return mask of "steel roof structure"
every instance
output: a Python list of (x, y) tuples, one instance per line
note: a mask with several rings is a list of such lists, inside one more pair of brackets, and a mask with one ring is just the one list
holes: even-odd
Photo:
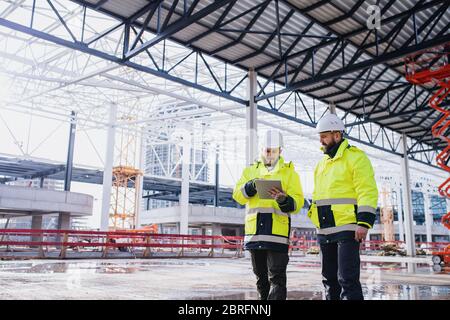
[[(426, 106), (433, 89), (413, 86), (404, 80), (403, 58), (407, 55), (450, 42), (450, 14), (448, 1), (402, 1), (388, 0), (378, 1), (380, 21), (379, 28), (370, 25), (371, 14), (368, 1), (334, 1), (268, 0), (264, 1), (236, 0), (213, 1), (202, 0), (186, 1), (74, 0), (79, 4), (114, 17), (124, 25), (126, 35), (122, 61), (129, 61), (166, 39), (173, 40), (199, 53), (214, 57), (245, 70), (253, 68), (267, 80), (261, 86), (256, 100), (260, 102), (267, 101), (270, 106), (267, 110), (281, 116), (288, 116), (269, 99), (284, 94), (292, 96), (298, 91), (328, 103), (334, 103), (339, 108), (345, 111), (344, 118), (350, 113), (356, 116), (357, 120), (346, 123), (350, 131), (355, 126), (361, 126), (371, 142), (379, 135), (389, 137), (383, 130), (387, 128), (397, 132), (404, 132), (415, 140), (410, 149), (412, 153), (443, 148), (444, 143), (432, 137), (429, 129), (436, 119), (436, 114)], [(234, 95), (216, 80), (217, 87), (216, 92), (240, 101)], [(376, 133), (368, 134), (370, 122), (379, 125), (381, 129)], [(131, 38), (131, 29), (137, 29), (138, 34)], [(396, 150), (395, 141), (389, 141), (392, 149)], [(413, 149), (424, 142), (428, 147)], [(309, 123), (313, 125), (319, 119), (310, 119)], [(152, 37), (144, 37), (152, 32)]]
[[(2, 53), (9, 59), (16, 59), (31, 66), (14, 77), (26, 77), (28, 82), (38, 79), (40, 92), (9, 106), (22, 106), (45, 96), (53, 114), (74, 102), (64, 89), (83, 84), (83, 94), (90, 93), (92, 100), (99, 97), (87, 91), (100, 88), (108, 95), (108, 90), (126, 90), (128, 95), (138, 96), (144, 108), (150, 105), (143, 97), (149, 94), (147, 75), (159, 80), (165, 94), (178, 98), (182, 88), (189, 88), (208, 95), (207, 99), (200, 97), (196, 100), (191, 97), (184, 108), (178, 104), (156, 119), (176, 118), (174, 110), (191, 119), (201, 118), (206, 113), (199, 101), (210, 101), (207, 108), (245, 119), (245, 107), (248, 103), (245, 87), (249, 68), (258, 72), (258, 93), (255, 98), (266, 125), (277, 124), (289, 129), (291, 123), (314, 128), (329, 103), (334, 103), (346, 123), (348, 139), (401, 156), (401, 133), (408, 135), (408, 157), (423, 163), (433, 164), (437, 151), (443, 148), (443, 143), (433, 138), (429, 129), (438, 117), (426, 104), (434, 89), (412, 85), (404, 80), (403, 58), (407, 55), (450, 42), (450, 13), (448, 0), (379, 0), (374, 8), (367, 1), (241, 0), (176, 0), (172, 1), (148, 0), (17, 0), (0, 2), (0, 26), (12, 32), (2, 35), (31, 44), (51, 44), (48, 56), (34, 57), (29, 61), (18, 54)], [(95, 102), (86, 100), (86, 123), (104, 125), (101, 114), (92, 106)], [(72, 55), (74, 60), (83, 57), (77, 70), (63, 71), (68, 52), (81, 52), (84, 56)], [(158, 109), (147, 109), (145, 115), (153, 122)], [(37, 67), (46, 68), (49, 75), (33, 74)], [(82, 67), (86, 55), (95, 62)], [(52, 104), (56, 95), (65, 102)], [(43, 85), (52, 82), (59, 83), (55, 88)]]

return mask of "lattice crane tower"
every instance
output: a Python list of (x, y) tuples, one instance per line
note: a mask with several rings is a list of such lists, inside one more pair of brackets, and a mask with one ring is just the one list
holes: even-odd
[[(139, 160), (138, 137), (135, 132), (129, 129), (128, 126), (122, 126), (117, 134), (116, 152), (117, 152), (116, 165), (113, 169), (113, 178), (109, 225), (109, 230), (136, 229), (138, 214), (138, 203), (141, 199), (139, 185), (142, 178), (143, 174), (136, 166)], [(130, 122), (135, 118), (127, 115), (118, 118), (124, 122)]]

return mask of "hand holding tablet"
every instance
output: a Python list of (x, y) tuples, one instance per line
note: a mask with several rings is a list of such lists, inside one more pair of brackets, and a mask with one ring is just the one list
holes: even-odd
[(277, 190), (282, 191), (281, 181), (279, 180), (274, 180), (256, 179), (255, 182), (256, 189), (260, 199), (274, 199), (274, 198), (271, 194), (271, 190), (274, 188), (279, 189)]

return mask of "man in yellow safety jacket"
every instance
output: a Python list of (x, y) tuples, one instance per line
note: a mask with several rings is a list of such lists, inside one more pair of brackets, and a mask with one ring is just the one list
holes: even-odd
[(317, 235), (321, 251), (323, 283), (326, 291), (326, 298), (330, 300), (364, 300), (360, 281), (360, 263), (359, 250), (360, 242), (366, 238), (368, 229), (373, 227), (375, 221), (378, 196), (378, 192), (371, 163), (366, 154), (361, 150), (348, 144), (348, 140), (343, 137), (345, 127), (341, 119), (336, 114), (327, 114), (318, 122), (317, 129), (325, 155), (316, 166), (314, 173), (314, 188), (311, 206), (308, 215), (317, 228)]
[[(286, 270), (289, 259), (288, 254), (289, 240), (291, 221), (290, 215), (298, 213), (304, 204), (304, 200), (300, 180), (292, 162), (286, 163), (280, 155), (283, 144), (281, 133), (277, 130), (269, 130), (266, 134), (260, 160), (245, 168), (233, 191), (233, 198), (239, 203), (246, 206), (245, 231), (244, 249), (250, 250), (253, 270), (257, 279), (257, 289), (261, 300), (285, 300), (287, 295), (286, 282)], [(261, 199), (255, 187), (255, 179), (281, 180), (282, 191), (275, 188), (269, 191), (271, 199)]]

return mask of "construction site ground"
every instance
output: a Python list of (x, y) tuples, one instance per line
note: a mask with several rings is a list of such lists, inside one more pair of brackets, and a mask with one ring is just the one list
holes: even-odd
[[(249, 258), (235, 258), (226, 258), (104, 259), (62, 260), (26, 260), (0, 261), (0, 299), (42, 299), (46, 300), (73, 299), (143, 299), (200, 300), (204, 299), (239, 300), (252, 300), (257, 299), (254, 276)], [(437, 268), (423, 260), (396, 259), (403, 262), (394, 262), (396, 257), (385, 257), (384, 262), (373, 262), (374, 257), (363, 257), (361, 280), (366, 300), (405, 300), (450, 299), (450, 268), (441, 267)], [(287, 271), (288, 281), (288, 300), (319, 300), (323, 299), (319, 256), (291, 256)]]

